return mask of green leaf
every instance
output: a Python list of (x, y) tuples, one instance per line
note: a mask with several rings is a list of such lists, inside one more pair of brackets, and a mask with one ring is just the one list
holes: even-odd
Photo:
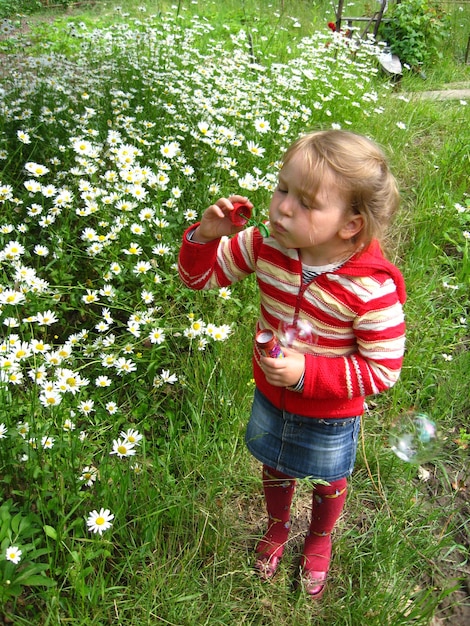
[(38, 564), (34, 564), (30, 563), (20, 574), (15, 577), (15, 582), (25, 584), (25, 580), (30, 578), (33, 576), (38, 575), (45, 571), (49, 569), (49, 565), (42, 563)]
[(21, 513), (17, 513), (11, 520), (11, 528), (15, 534), (19, 534), (20, 528), (21, 526), (22, 528), (22, 517)]
[(9, 541), (9, 538), (11, 534), (11, 530), (8, 523), (3, 523), (0, 527), (0, 542), (1, 544), (6, 537)]
[(55, 541), (57, 540), (57, 533), (55, 529), (52, 526), (46, 525), (43, 528), (43, 529), (46, 535)]
[(34, 560), (40, 558), (40, 557), (51, 553), (51, 549), (47, 548), (42, 548), (37, 550), (33, 550), (28, 553), (28, 557), (30, 560)]
[(197, 593), (193, 594), (177, 597), (174, 601), (178, 603), (191, 601), (197, 599), (201, 597), (201, 593)]
[(74, 550), (70, 552), (70, 555), (73, 561), (78, 564), (80, 563), (80, 558), (79, 553), (75, 550)]
[(10, 504), (11, 506), (11, 499), (4, 504), (0, 507), (0, 519), (2, 522), (7, 521), (11, 518), (11, 514), (10, 514), (8, 505)]
[(23, 585), (28, 586), (39, 586), (52, 587), (56, 585), (56, 582), (53, 580), (44, 576), (38, 575), (33, 575), (28, 577), (21, 581)]
[(16, 597), (20, 595), (21, 595), (22, 590), (22, 586), (15, 583), (14, 583), (8, 586), (8, 595), (12, 597)]

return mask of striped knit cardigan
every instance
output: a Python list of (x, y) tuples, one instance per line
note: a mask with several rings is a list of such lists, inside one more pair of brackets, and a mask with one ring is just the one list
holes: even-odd
[(298, 250), (284, 248), (271, 237), (264, 238), (256, 227), (248, 228), (231, 238), (224, 237), (205, 244), (189, 241), (187, 234), (198, 225), (192, 225), (184, 235), (178, 261), (180, 276), (185, 285), (193, 289), (210, 289), (230, 285), (254, 272), (260, 289), (260, 314), (257, 327), (278, 331), (282, 322), (294, 323), (299, 320), (309, 322), (314, 332), (297, 340), (293, 346), (305, 354), (305, 376), (303, 390), (299, 392), (269, 384), (259, 366), (260, 355), (255, 344), (253, 356), (254, 377), (257, 387), (275, 406), (292, 413), (319, 418), (346, 417), (363, 414), (365, 396), (379, 393), (393, 386), (399, 377), (404, 353), (405, 331), (403, 308), (406, 296), (403, 278), (398, 269), (383, 257), (378, 241), (373, 241), (369, 247), (351, 258), (337, 270), (321, 274), (306, 285), (302, 279), (302, 266)]

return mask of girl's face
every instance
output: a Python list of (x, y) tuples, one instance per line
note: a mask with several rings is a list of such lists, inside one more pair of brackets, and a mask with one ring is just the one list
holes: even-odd
[(353, 252), (351, 239), (362, 229), (363, 217), (352, 212), (344, 193), (338, 188), (333, 173), (327, 170), (313, 198), (306, 187), (306, 164), (300, 153), (292, 157), (290, 161), (280, 170), (278, 185), (273, 195), (269, 209), (270, 232), (272, 237), (287, 249), (300, 249), (302, 262), (311, 265), (325, 265), (342, 259)]

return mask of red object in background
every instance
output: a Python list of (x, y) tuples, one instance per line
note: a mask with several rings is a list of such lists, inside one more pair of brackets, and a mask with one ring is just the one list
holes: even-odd
[(252, 210), (249, 206), (243, 203), (239, 202), (234, 202), (233, 205), (234, 209), (230, 212), (229, 217), (232, 223), (236, 226), (244, 226), (248, 221), (251, 217)]
[(328, 22), (328, 28), (334, 32), (336, 31), (336, 24), (333, 22)]

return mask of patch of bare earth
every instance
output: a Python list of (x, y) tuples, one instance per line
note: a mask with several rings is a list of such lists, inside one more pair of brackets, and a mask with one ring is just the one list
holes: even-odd
[(445, 551), (436, 563), (436, 571), (434, 586), (438, 588), (456, 589), (441, 602), (440, 609), (431, 626), (468, 626), (470, 622), (470, 513), (469, 495), (470, 479), (468, 467), (453, 476), (451, 470), (447, 471), (451, 481), (449, 485), (435, 474), (431, 473), (426, 486), (433, 507), (449, 511), (449, 517), (441, 530), (441, 537), (452, 528), (452, 540), (454, 544), (454, 549)]

